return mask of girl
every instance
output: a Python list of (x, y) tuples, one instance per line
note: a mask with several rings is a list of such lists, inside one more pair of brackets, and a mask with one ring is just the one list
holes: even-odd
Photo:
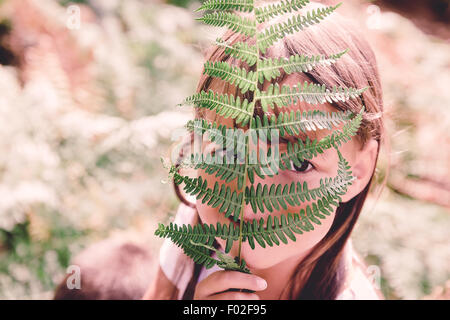
[[(253, 251), (246, 241), (242, 243), (241, 256), (246, 262), (251, 274), (222, 270), (216, 267), (206, 270), (201, 265), (197, 265), (169, 240), (165, 240), (160, 252), (160, 261), (156, 277), (150, 286), (144, 298), (150, 299), (377, 299), (382, 297), (365, 274), (366, 268), (352, 248), (350, 234), (358, 218), (370, 188), (379, 152), (382, 135), (382, 120), (380, 116), (383, 110), (382, 91), (374, 53), (362, 35), (336, 12), (318, 24), (284, 37), (267, 50), (262, 56), (266, 58), (289, 57), (295, 54), (329, 56), (349, 49), (335, 64), (317, 66), (310, 72), (287, 74), (282, 71), (279, 77), (263, 84), (260, 89), (265, 90), (270, 84), (291, 85), (306, 81), (324, 85), (328, 87), (341, 86), (358, 88), (369, 87), (359, 98), (337, 103), (315, 105), (299, 102), (282, 109), (269, 110), (269, 114), (277, 114), (281, 111), (318, 109), (324, 111), (348, 110), (357, 113), (364, 107), (366, 112), (357, 135), (340, 147), (341, 153), (350, 164), (355, 179), (335, 211), (312, 230), (296, 236), (297, 240), (284, 245), (264, 248), (257, 245)], [(287, 184), (293, 181), (306, 181), (311, 188), (317, 186), (320, 178), (336, 176), (338, 153), (332, 148), (291, 170), (279, 171), (278, 175), (255, 180), (255, 184)], [(177, 213), (175, 223), (180, 224), (229, 224), (230, 220), (215, 208), (210, 207), (200, 201), (189, 201), (176, 186), (176, 192), (182, 202)], [(218, 79), (204, 74), (199, 81), (197, 92), (212, 90), (218, 93), (226, 93), (252, 100), (252, 91), (242, 95), (236, 87)], [(248, 70), (255, 70), (245, 63), (228, 55), (221, 46), (213, 46), (207, 55), (208, 61), (223, 61)], [(240, 128), (233, 120), (219, 116), (212, 110), (196, 108), (196, 117), (223, 124), (230, 128)], [(221, 38), (228, 43), (246, 42), (250, 45), (255, 44), (255, 39), (229, 31)], [(267, 213), (254, 213), (248, 204), (244, 209), (244, 220), (267, 218)], [(214, 185), (217, 178), (199, 169), (197, 174), (208, 181), (208, 185)], [(284, 21), (291, 15), (285, 14), (257, 27), (262, 29), (273, 23)], [(269, 214), (279, 216), (290, 212), (298, 212), (302, 206), (292, 207)], [(324, 6), (317, 3), (309, 3), (300, 13)], [(223, 251), (225, 241), (216, 237), (215, 247)], [(312, 138), (320, 138), (330, 132), (320, 129)], [(235, 242), (229, 254), (236, 257), (238, 251), (238, 243)], [(256, 104), (255, 113), (260, 115), (264, 113), (260, 105)], [(281, 153), (287, 145), (281, 141)], [(237, 187), (231, 182), (230, 186), (234, 191)], [(242, 290), (229, 290), (235, 287)]]

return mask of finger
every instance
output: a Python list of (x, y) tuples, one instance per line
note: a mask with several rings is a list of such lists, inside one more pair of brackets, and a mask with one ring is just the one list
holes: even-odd
[(206, 299), (209, 300), (260, 300), (259, 296), (258, 295), (254, 293), (234, 292), (225, 292), (223, 293), (215, 294), (207, 297)]
[(262, 278), (255, 275), (245, 273), (237, 271), (229, 271), (221, 270), (223, 271), (218, 271), (211, 274), (199, 283), (196, 290), (198, 291), (198, 296), (207, 296), (230, 289), (231, 288), (247, 289), (255, 291), (259, 291), (264, 290), (267, 286), (266, 281)]

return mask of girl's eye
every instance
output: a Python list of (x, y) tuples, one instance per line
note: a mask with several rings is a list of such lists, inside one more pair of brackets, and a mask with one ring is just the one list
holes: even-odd
[(238, 154), (234, 152), (231, 152), (234, 150), (218, 149), (217, 150), (213, 150), (211, 154), (212, 156), (216, 156), (220, 159), (224, 158), (225, 160), (228, 159), (234, 158), (235, 160), (238, 159)]
[(216, 149), (218, 150), (213, 150), (212, 155), (213, 156), (218, 156), (220, 158), (224, 157), (228, 154), (227, 153), (225, 149)]
[(300, 166), (297, 166), (291, 159), (291, 165), (292, 171), (304, 173), (309, 171), (313, 169), (314, 167), (309, 161), (305, 160), (302, 162), (301, 162)]

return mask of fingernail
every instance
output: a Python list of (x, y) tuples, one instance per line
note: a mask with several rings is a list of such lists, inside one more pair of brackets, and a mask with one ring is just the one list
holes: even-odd
[(257, 286), (262, 289), (265, 289), (267, 287), (267, 283), (266, 280), (265, 280), (261, 278), (257, 279)]

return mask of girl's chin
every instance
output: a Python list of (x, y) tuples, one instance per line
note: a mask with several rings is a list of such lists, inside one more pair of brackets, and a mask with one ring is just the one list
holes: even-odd
[(256, 244), (253, 251), (250, 246), (246, 243), (242, 243), (241, 256), (245, 261), (247, 266), (252, 269), (265, 269), (273, 266), (281, 262), (283, 258), (279, 250), (274, 254), (270, 251), (275, 248), (269, 247), (263, 248)]
[[(272, 266), (278, 263), (281, 256), (278, 250), (278, 254), (272, 255), (267, 251), (274, 248), (263, 248), (256, 244), (254, 249), (251, 248), (248, 243), (244, 242), (243, 241), (241, 249), (241, 256), (245, 261), (247, 266), (251, 268), (258, 269), (264, 269)], [(228, 255), (235, 257), (238, 255), (238, 242), (236, 241), (233, 245)], [(227, 242), (221, 239), (217, 239), (222, 248), (225, 248), (226, 243)]]

